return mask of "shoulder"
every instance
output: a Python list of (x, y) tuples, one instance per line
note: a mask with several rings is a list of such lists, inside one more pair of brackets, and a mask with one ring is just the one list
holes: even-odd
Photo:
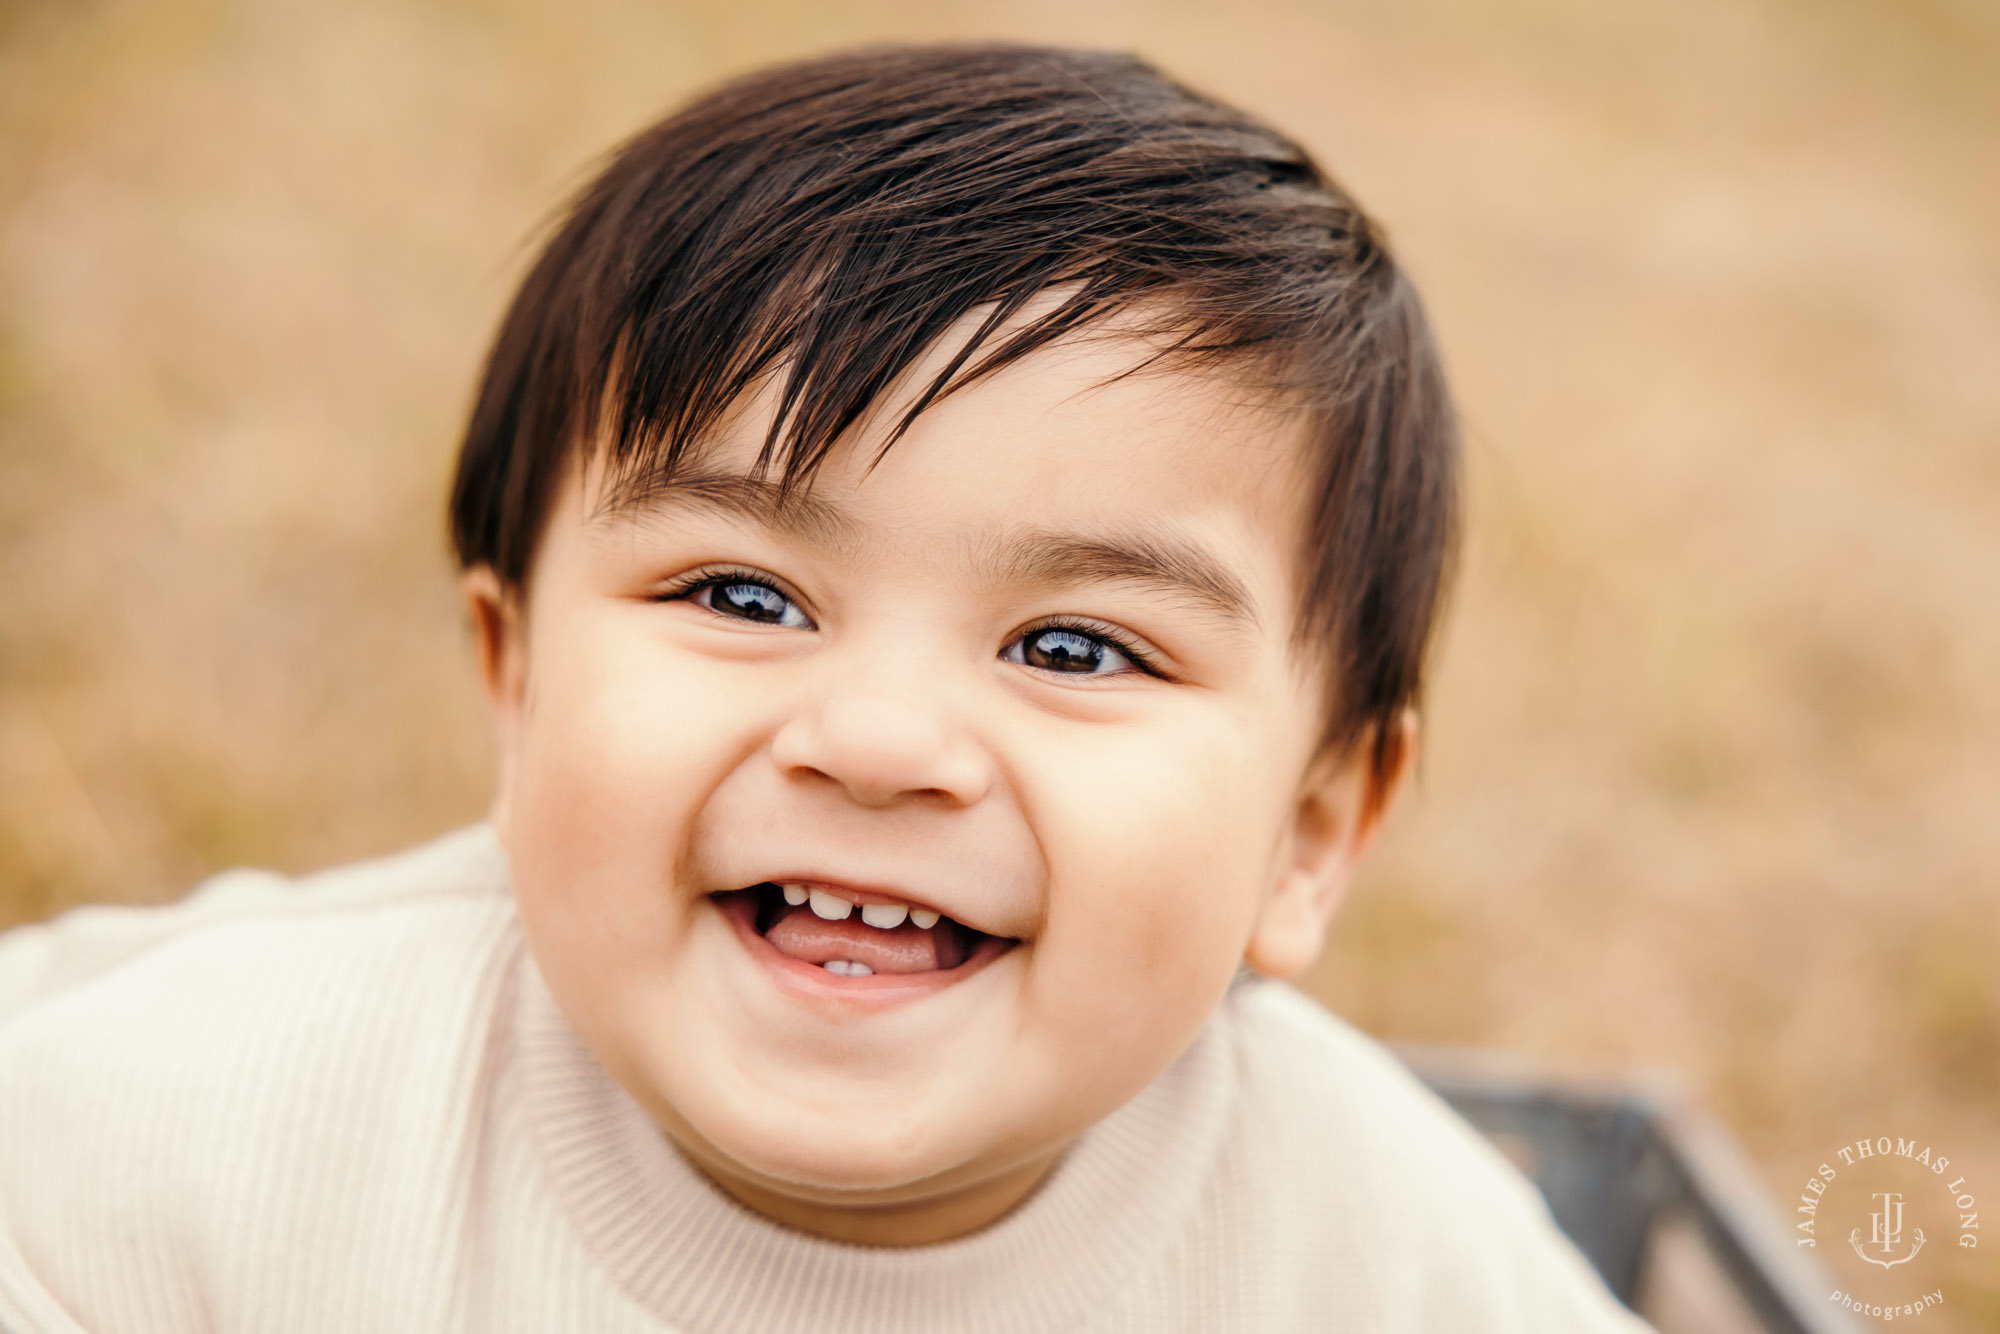
[(158, 951), (200, 944), (245, 928), (277, 935), (310, 923), (355, 922), (381, 911), (409, 916), (445, 903), (489, 901), (506, 894), (505, 858), (489, 826), (474, 825), (392, 856), (346, 865), (295, 879), (267, 871), (239, 869), (217, 875), (174, 904), (150, 907), (99, 905), (76, 908), (51, 921), (0, 933), (0, 1029), (40, 1003), (112, 975)]
[(1538, 1190), (1494, 1147), (1378, 1042), (1289, 985), (1251, 978), (1233, 988), (1223, 1010), (1236, 1053), (1239, 1094), (1231, 1147), (1235, 1176), (1259, 1196), (1254, 1212), (1283, 1221), (1278, 1241), (1300, 1270), (1374, 1312), (1368, 1327), (1389, 1330), (1519, 1331), (1570, 1330), (1627, 1334), (1645, 1327), (1624, 1311), (1555, 1224)]
[[(1306, 1161), (1336, 1163), (1344, 1176), (1368, 1168), (1361, 1184), (1376, 1192), (1393, 1184), (1387, 1173), (1471, 1172), (1473, 1189), (1510, 1195), (1534, 1191), (1513, 1166), (1381, 1044), (1291, 985), (1249, 978), (1234, 987), (1226, 1003), (1233, 1026), (1246, 1115), (1271, 1123), (1279, 1133), (1305, 1138)], [(1355, 1149), (1369, 1150), (1359, 1165)]]
[(400, 854), (293, 879), (262, 872), (230, 872), (175, 904), (156, 908), (88, 908), (0, 938), (0, 974), (9, 1004), (0, 1013), (0, 1102), (10, 1126), (48, 1124), (49, 1103), (67, 1097), (98, 1102), (114, 1092), (144, 1098), (155, 1112), (171, 1114), (171, 1093), (254, 1082), (273, 1046), (312, 1046), (328, 1069), (352, 1051), (405, 1043), (450, 1014), (436, 1007), (498, 952), (514, 924), (503, 857), (489, 830), (475, 827)]
[(1378, 1042), (1289, 985), (1254, 979), (1237, 984), (1226, 1003), (1238, 1061), (1238, 1132), (1292, 1164), (1292, 1178), (1337, 1205), (1337, 1212), (1365, 1211), (1380, 1215), (1383, 1226), (1405, 1226), (1415, 1233), (1434, 1230), (1439, 1219), (1452, 1214), (1519, 1213), (1537, 1204), (1539, 1196), (1511, 1164)]
[(435, 1155), (443, 1146), (419, 1132), (422, 1120), (444, 1127), (456, 1113), (516, 953), (504, 858), (490, 832), (477, 826), (400, 855), (292, 880), (264, 873), (232, 872), (168, 908), (83, 910), (0, 940), (0, 1233), (33, 1272), (72, 1286), (109, 1265), (175, 1290), (193, 1280), (175, 1272), (248, 1218), (333, 1230), (343, 1225), (333, 1201), (362, 1199), (366, 1182), (426, 1167), (389, 1161), (413, 1145)]

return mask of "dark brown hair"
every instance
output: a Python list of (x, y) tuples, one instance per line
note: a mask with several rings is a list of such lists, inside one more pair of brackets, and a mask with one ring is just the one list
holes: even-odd
[[(806, 482), (836, 442), (956, 320), (985, 305), (992, 312), (888, 434), (883, 451), (937, 398), (1113, 313), (1167, 336), (1161, 356), (1199, 367), (1225, 366), (1306, 415), (1310, 493), (1292, 651), (1326, 667), (1319, 754), (1371, 735), (1377, 772), (1390, 762), (1397, 713), (1415, 701), (1456, 533), (1457, 446), (1453, 412), (1420, 303), (1373, 223), (1300, 147), (1245, 114), (1185, 88), (1131, 55), (1018, 45), (878, 47), (762, 70), (724, 85), (626, 142), (575, 200), (518, 291), (490, 353), (460, 455), (451, 503), (452, 536), (461, 566), (490, 565), (506, 585), (519, 589), (570, 451), (604, 451), (615, 495), (656, 487), (746, 391), (769, 374), (784, 377), (757, 470), (782, 455), (781, 495)], [(1002, 340), (992, 335), (1037, 294), (1061, 286), (1062, 299)]]

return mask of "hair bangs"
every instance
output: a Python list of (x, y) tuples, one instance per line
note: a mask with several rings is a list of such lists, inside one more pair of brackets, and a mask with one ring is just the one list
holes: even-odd
[[(807, 482), (834, 447), (894, 396), (899, 413), (882, 433), (876, 460), (931, 406), (963, 386), (1090, 328), (1144, 336), (1156, 350), (1127, 374), (1161, 362), (1225, 370), (1299, 407), (1310, 421), (1311, 528), (1301, 549), (1296, 643), (1329, 661), (1327, 743), (1350, 741), (1373, 724), (1378, 746), (1396, 711), (1415, 699), (1455, 532), (1456, 428), (1421, 307), (1372, 222), (1291, 139), (1123, 54), (1001, 45), (881, 47), (766, 69), (724, 85), (621, 145), (569, 207), (501, 323), (468, 428), (452, 499), (453, 536), (461, 564), (489, 564), (510, 586), (523, 584), (563, 466), (601, 458), (612, 503), (664, 486), (737, 404), (767, 393), (775, 404), (754, 468), (781, 467), (780, 496)], [(924, 384), (906, 382), (940, 348), (949, 355)]]

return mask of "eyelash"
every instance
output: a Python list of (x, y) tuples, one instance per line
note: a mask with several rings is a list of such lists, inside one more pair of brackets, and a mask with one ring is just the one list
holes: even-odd
[[(750, 584), (764, 588), (796, 604), (796, 600), (764, 575), (739, 567), (703, 567), (682, 577), (651, 595), (653, 601), (663, 602), (690, 598), (704, 588), (734, 584)], [(1072, 617), (1035, 624), (1024, 629), (1018, 639), (1049, 631), (1063, 631), (1101, 640), (1113, 647), (1142, 673), (1157, 677), (1163, 676), (1150, 657), (1127, 636), (1108, 625), (1085, 618)], [(1096, 676), (1100, 673), (1050, 673), (1069, 676)]]

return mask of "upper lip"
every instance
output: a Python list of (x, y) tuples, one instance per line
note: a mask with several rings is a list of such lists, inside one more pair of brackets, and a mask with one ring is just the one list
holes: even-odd
[(926, 894), (884, 881), (849, 879), (819, 871), (792, 870), (764, 875), (748, 884), (800, 884), (823, 890), (857, 904), (880, 903), (896, 903), (937, 912), (975, 930), (983, 929), (950, 906)]

